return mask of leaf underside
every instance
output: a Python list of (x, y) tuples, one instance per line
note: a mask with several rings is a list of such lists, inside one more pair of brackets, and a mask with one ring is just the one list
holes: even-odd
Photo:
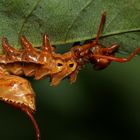
[(100, 40), (102, 44), (109, 47), (111, 44), (116, 43), (120, 46), (120, 52), (130, 53), (136, 48), (140, 47), (140, 4), (139, 0), (128, 1), (128, 0), (76, 0), (78, 1), (72, 0), (23, 0), (25, 1), (17, 0), (0, 0), (0, 40), (3, 36), (7, 37), (10, 43), (13, 46), (17, 48), (22, 47), (20, 46), (19, 37), (24, 34), (33, 44), (33, 47), (41, 46), (42, 40), (42, 35), (46, 33), (49, 35), (50, 40), (53, 45), (57, 45), (61, 44), (72, 43), (78, 41), (82, 41), (95, 38), (97, 32), (101, 17), (101, 13), (105, 12), (107, 13), (105, 26), (103, 31), (101, 35), (101, 40)]

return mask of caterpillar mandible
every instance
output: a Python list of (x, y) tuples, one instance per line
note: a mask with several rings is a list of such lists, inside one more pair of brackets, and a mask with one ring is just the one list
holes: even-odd
[(110, 47), (103, 47), (103, 45), (99, 43), (99, 39), (102, 27), (105, 21), (106, 14), (105, 11), (102, 15), (100, 23), (97, 34), (96, 39), (82, 45), (75, 45), (67, 52), (63, 54), (59, 54), (55, 53), (55, 49), (49, 42), (48, 35), (45, 34), (43, 37), (43, 44), (41, 45), (41, 49), (34, 48), (31, 43), (27, 40), (25, 36), (21, 36), (20, 39), (23, 49), (19, 50), (15, 49), (10, 45), (5, 37), (3, 37), (2, 41), (3, 53), (0, 57), (0, 91), (1, 89), (0, 98), (1, 100), (25, 112), (29, 117), (33, 123), (34, 127), (35, 127), (37, 140), (40, 140), (40, 132), (37, 124), (32, 114), (36, 111), (35, 104), (35, 95), (33, 90), (29, 82), (25, 79), (20, 76), (24, 75), (28, 77), (33, 76), (37, 80), (47, 77), (50, 77), (51, 81), (51, 85), (55, 85), (59, 84), (61, 80), (67, 77), (70, 79), (70, 83), (74, 83), (76, 81), (77, 75), (79, 71), (85, 64), (90, 63), (94, 66), (95, 70), (100, 70), (105, 68), (113, 61), (119, 62), (121, 63), (130, 61), (136, 54), (140, 52), (140, 48), (138, 48), (127, 58), (121, 58), (114, 56), (119, 46), (116, 44), (114, 44)]

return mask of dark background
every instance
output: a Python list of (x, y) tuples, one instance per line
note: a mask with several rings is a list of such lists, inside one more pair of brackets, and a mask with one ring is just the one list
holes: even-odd
[[(75, 84), (70, 85), (67, 80), (62, 81), (57, 87), (49, 87), (49, 80), (35, 81), (31, 78), (33, 88), (35, 91), (37, 98), (37, 112), (35, 113), (35, 117), (37, 121), (41, 131), (41, 136), (42, 140), (109, 140), (135, 140), (139, 139), (140, 121), (140, 57), (135, 57), (131, 62), (122, 64), (118, 63), (113, 63), (107, 68), (102, 71), (94, 71), (92, 67), (89, 65), (79, 72), (78, 78)], [(32, 124), (25, 114), (19, 110), (15, 110), (7, 105), (1, 102), (0, 107), (0, 140), (35, 140), (35, 133)]]

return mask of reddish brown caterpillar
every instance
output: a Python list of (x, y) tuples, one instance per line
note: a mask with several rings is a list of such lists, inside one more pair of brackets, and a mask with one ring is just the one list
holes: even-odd
[(114, 56), (118, 48), (117, 44), (113, 45), (110, 47), (104, 47), (98, 42), (101, 30), (103, 25), (105, 21), (105, 13), (103, 13), (100, 24), (97, 34), (96, 39), (90, 42), (83, 45), (76, 45), (68, 52), (63, 54), (59, 54), (55, 53), (54, 48), (50, 45), (47, 34), (43, 38), (42, 50), (33, 48), (31, 43), (23, 36), (20, 38), (22, 46), (25, 49), (21, 50), (17, 50), (9, 45), (7, 39), (5, 38), (2, 39), (2, 45), (4, 53), (3, 55), (0, 55), (0, 99), (7, 103), (20, 109), (26, 113), (29, 116), (33, 123), (36, 131), (37, 140), (41, 139), (40, 138), (40, 134), (39, 129), (35, 120), (32, 114), (35, 110), (35, 96), (31, 86), (29, 82), (19, 76), (25, 75), (26, 76), (34, 76), (36, 80), (49, 76), (51, 80), (51, 85), (57, 85), (60, 81), (66, 77), (69, 77), (71, 83), (75, 82), (79, 70), (87, 63), (93, 64), (95, 69), (98, 70), (105, 68), (113, 61), (122, 63), (129, 61), (139, 52), (140, 52), (140, 48), (136, 49), (128, 58), (119, 58)]

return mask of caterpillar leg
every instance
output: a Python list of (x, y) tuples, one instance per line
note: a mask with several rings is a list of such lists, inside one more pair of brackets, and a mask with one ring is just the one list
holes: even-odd
[(97, 58), (95, 59), (101, 59), (102, 58), (107, 60), (111, 62), (111, 61), (118, 62), (122, 63), (130, 61), (134, 56), (140, 52), (140, 48), (137, 48), (133, 53), (132, 52), (128, 58), (121, 58), (113, 56), (97, 55), (99, 54), (93, 56)]
[(4, 101), (4, 102), (9, 104), (14, 107), (19, 109), (26, 113), (31, 120), (33, 124), (36, 131), (36, 134), (37, 140), (40, 140), (40, 131), (36, 122), (33, 116), (33, 112), (34, 113), (36, 109), (35, 108), (35, 97), (34, 92), (29, 82), (23, 78), (13, 75), (7, 75), (0, 73), (0, 100)]

